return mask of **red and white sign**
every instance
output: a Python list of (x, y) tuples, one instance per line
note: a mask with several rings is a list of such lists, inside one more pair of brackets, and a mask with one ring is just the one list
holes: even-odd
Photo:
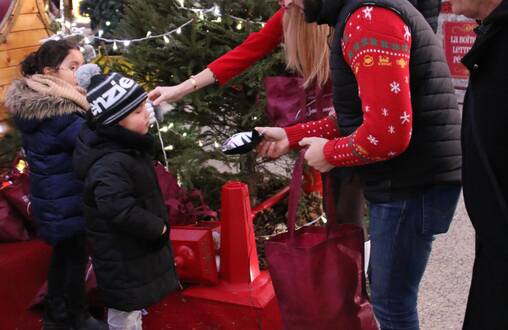
[(470, 50), (474, 43), (476, 35), (473, 29), (477, 27), (477, 23), (473, 21), (467, 21), (463, 22), (443, 22), (444, 46), (447, 61), (453, 78), (468, 78), (469, 73), (465, 66), (462, 65), (461, 60), (464, 55)]

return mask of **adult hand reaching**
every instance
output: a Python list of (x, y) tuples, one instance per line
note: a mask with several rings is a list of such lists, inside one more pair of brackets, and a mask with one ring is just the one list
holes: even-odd
[(209, 85), (215, 83), (215, 78), (213, 73), (210, 69), (206, 68), (195, 76), (192, 76), (188, 79), (177, 85), (173, 86), (158, 86), (148, 94), (148, 98), (157, 106), (162, 102), (167, 102), (169, 103), (178, 101), (189, 94)]
[(308, 149), (305, 154), (305, 160), (307, 161), (308, 165), (314, 168), (323, 173), (331, 170), (334, 166), (329, 163), (325, 158), (324, 153), (324, 148), (326, 144), (329, 140), (322, 138), (314, 137), (309, 138), (303, 138), (299, 143), (300, 146), (304, 147), (308, 146)]
[(183, 84), (172, 86), (161, 86), (157, 87), (148, 94), (148, 98), (152, 101), (155, 106), (158, 106), (162, 102), (175, 102), (180, 100), (187, 95), (183, 86)]
[(289, 141), (286, 133), (284, 129), (279, 127), (256, 127), (255, 129), (261, 134), (263, 135), (263, 140), (257, 148), (258, 155), (264, 157), (277, 158), (288, 153), (290, 149), (289, 146)]

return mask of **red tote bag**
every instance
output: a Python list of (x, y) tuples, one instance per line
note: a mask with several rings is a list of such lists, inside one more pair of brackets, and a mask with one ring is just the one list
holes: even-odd
[(30, 237), (24, 225), (21, 217), (11, 206), (4, 197), (0, 196), (0, 242), (5, 242), (26, 241), (30, 239)]
[(303, 89), (303, 78), (295, 76), (274, 76), (272, 77), (266, 77), (264, 81), (266, 92), (266, 113), (273, 125), (280, 127), (285, 127), (304, 122), (320, 119), (334, 112), (332, 97), (332, 90), (331, 83), (327, 83), (322, 89), (318, 87)]
[[(378, 328), (366, 290), (363, 267), (364, 259), (364, 237), (362, 228), (355, 225), (336, 225), (329, 221), (326, 227), (305, 227), (295, 232), (296, 211), (300, 195), (303, 168), (303, 150), (296, 164), (291, 184), (288, 215), (288, 232), (277, 236), (266, 242), (265, 251), (285, 330), (377, 330)], [(328, 219), (335, 219), (332, 196), (327, 193), (327, 207)], [(330, 188), (331, 181), (327, 179), (327, 188)]]
[(2, 189), (1, 193), (4, 197), (22, 216), (28, 229), (35, 231), (36, 227), (36, 222), (32, 215), (31, 209), (30, 194), (30, 179), (28, 174), (26, 171), (16, 175), (11, 178), (12, 184)]

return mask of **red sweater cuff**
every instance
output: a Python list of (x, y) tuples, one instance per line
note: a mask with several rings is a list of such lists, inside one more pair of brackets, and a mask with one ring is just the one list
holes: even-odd
[(325, 145), (323, 149), (324, 156), (327, 162), (331, 164), (332, 165), (337, 165), (337, 159), (333, 156), (336, 156), (335, 147), (336, 140), (329, 140)]
[(300, 123), (292, 126), (286, 127), (284, 129), (287, 135), (289, 143), (290, 148), (295, 148), (299, 147), (298, 142), (299, 144), (300, 140), (306, 137), (305, 130)]
[(229, 80), (231, 78), (220, 74), (222, 71), (217, 68), (215, 62), (212, 62), (206, 67), (211, 70), (215, 78), (220, 86), (224, 86)]

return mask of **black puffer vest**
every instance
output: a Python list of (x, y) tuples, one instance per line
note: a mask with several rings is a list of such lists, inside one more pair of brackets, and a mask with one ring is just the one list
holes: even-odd
[[(336, 30), (331, 47), (331, 63), (334, 97), (334, 106), (339, 120), (338, 124), (342, 135), (350, 135), (363, 123), (363, 117), (356, 79), (348, 64), (344, 60), (340, 46), (344, 27), (349, 16), (361, 6), (379, 6), (391, 9), (401, 16), (410, 28), (412, 35), (412, 44), (410, 50), (410, 78), (413, 118), (413, 130), (410, 145), (404, 153), (394, 159), (354, 168), (365, 183), (365, 192), (367, 199), (373, 202), (387, 202), (409, 197), (431, 186), (443, 184), (456, 184), (460, 183), (461, 158), (460, 133), (461, 115), (458, 108), (448, 66), (440, 43), (422, 15), (408, 2), (403, 0), (381, 0), (367, 1), (347, 0), (323, 1), (321, 13), (315, 20), (335, 26)], [(392, 50), (407, 51), (407, 45), (391, 45), (386, 45)], [(362, 43), (360, 49), (371, 45)], [(335, 10), (334, 20), (330, 12)]]

